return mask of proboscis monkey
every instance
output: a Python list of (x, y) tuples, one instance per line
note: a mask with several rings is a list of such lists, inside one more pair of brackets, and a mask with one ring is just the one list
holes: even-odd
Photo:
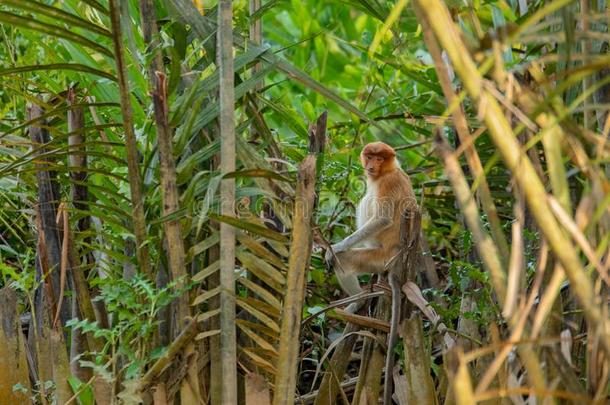
[(401, 217), (404, 211), (416, 207), (416, 201), (409, 176), (399, 167), (394, 149), (383, 142), (374, 142), (366, 145), (359, 156), (366, 175), (367, 189), (357, 208), (357, 230), (340, 242), (333, 244), (326, 254), (326, 263), (334, 269), (343, 291), (350, 296), (357, 294), (362, 291), (357, 278), (358, 273), (380, 273), (386, 271), (386, 264), (399, 252)]
[[(380, 273), (386, 271), (388, 262), (400, 251), (400, 231), (402, 214), (408, 209), (416, 208), (416, 200), (409, 177), (399, 166), (394, 148), (382, 142), (368, 143), (361, 152), (360, 159), (366, 175), (367, 183), (367, 191), (357, 207), (357, 230), (340, 242), (335, 244), (327, 251), (325, 260), (334, 269), (342, 289), (350, 296), (356, 295), (362, 291), (356, 276), (361, 273)], [(388, 347), (386, 355), (386, 376), (392, 376), (394, 355), (392, 351), (397, 338), (398, 323), (400, 316), (400, 286), (395, 274), (390, 273), (389, 278), (392, 294), (392, 303), (391, 326), (388, 336)], [(384, 390), (384, 404), (391, 404), (392, 383), (391, 377), (386, 379)], [(356, 312), (360, 306), (357, 302), (347, 306), (347, 312)]]

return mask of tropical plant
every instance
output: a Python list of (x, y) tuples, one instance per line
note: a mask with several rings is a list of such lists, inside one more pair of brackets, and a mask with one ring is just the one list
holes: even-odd
[[(378, 403), (408, 403), (508, 401), (516, 402), (607, 402), (610, 342), (607, 300), (610, 230), (608, 167), (608, 35), (605, 3), (581, 0), (467, 2), (350, 0), (338, 2), (139, 0), (2, 0), (0, 8), (0, 265), (5, 306), (0, 317), (20, 333), (3, 332), (0, 339), (23, 348), (6, 369), (22, 371), (0, 376), (0, 396), (11, 401), (104, 403), (270, 403)], [(323, 247), (353, 230), (355, 203), (364, 191), (357, 155), (362, 145), (377, 138), (394, 145), (415, 186), (422, 213), (421, 236), (410, 235), (418, 249), (403, 252), (420, 275), (403, 284), (402, 343), (385, 348), (388, 311), (384, 279), (370, 278), (367, 311), (354, 317), (335, 309), (341, 290), (323, 265)], [(393, 370), (383, 368), (387, 350), (400, 360)]]

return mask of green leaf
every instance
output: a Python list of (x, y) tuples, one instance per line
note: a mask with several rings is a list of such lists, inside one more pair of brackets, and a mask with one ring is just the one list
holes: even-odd
[(239, 229), (245, 230), (254, 234), (267, 238), (281, 242), (288, 243), (288, 238), (281, 234), (263, 226), (246, 221), (241, 219), (222, 215), (210, 214), (210, 218), (233, 226)]
[(15, 14), (0, 11), (0, 22), (32, 30), (43, 34), (65, 39), (79, 43), (89, 48), (97, 51), (109, 57), (113, 57), (113, 53), (98, 42), (89, 39), (81, 35), (58, 26), (23, 17)]
[(85, 387), (84, 383), (74, 376), (70, 376), (68, 379), (68, 382), (73, 391), (74, 395), (78, 393), (77, 400), (80, 405), (95, 405), (94, 395), (91, 385)]
[(57, 22), (62, 22), (71, 27), (74, 26), (83, 28), (95, 33), (111, 38), (111, 32), (105, 28), (90, 22), (80, 17), (55, 7), (52, 7), (36, 1), (30, 0), (26, 1), (20, 0), (3, 0), (2, 3), (17, 8), (47, 17)]
[(3, 76), (27, 72), (57, 70), (65, 70), (76, 71), (86, 73), (90, 73), (116, 82), (116, 77), (111, 74), (101, 70), (96, 69), (86, 65), (77, 63), (55, 63), (53, 64), (36, 65), (26, 66), (21, 66), (13, 68), (4, 69), (0, 69), (0, 76)]
[[(292, 79), (300, 83), (318, 93), (372, 125), (384, 131), (386, 130), (377, 123), (373, 121), (363, 112), (346, 100), (339, 96), (329, 88), (313, 78), (289, 62), (273, 54), (267, 53), (262, 53), (260, 57), (261, 60), (271, 65)], [(216, 28), (214, 21), (207, 17), (201, 15), (190, 1), (184, 0), (169, 0), (175, 11), (180, 17), (185, 22), (192, 26), (195, 32), (202, 40), (206, 40), (214, 35)], [(256, 50), (265, 48), (246, 41), (241, 35), (237, 34), (234, 36), (236, 45), (243, 49)], [(237, 91), (236, 92), (236, 98), (238, 98)]]

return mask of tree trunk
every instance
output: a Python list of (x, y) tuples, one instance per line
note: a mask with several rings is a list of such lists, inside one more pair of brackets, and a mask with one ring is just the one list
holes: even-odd
[(306, 283), (306, 273), (309, 267), (312, 244), (311, 227), (315, 195), (315, 182), (316, 176), (315, 155), (310, 154), (302, 162), (299, 169), (296, 199), (293, 220), (293, 224), (286, 290), (283, 303), (279, 350), (279, 357), (275, 383), (274, 405), (288, 405), (294, 403), (298, 363), (300, 327)]
[[(54, 316), (59, 298), (61, 289), (60, 270), (62, 258), (62, 238), (61, 230), (56, 223), (57, 209), (60, 199), (59, 185), (56, 180), (56, 173), (49, 168), (54, 163), (48, 158), (37, 159), (36, 170), (36, 175), (38, 186), (38, 205), (37, 210), (39, 218), (38, 226), (39, 238), (39, 244), (37, 250), (41, 273), (37, 274), (37, 280), (43, 280), (46, 287), (44, 291), (47, 295), (49, 307), (44, 308), (37, 305), (36, 309), (39, 321), (42, 319), (41, 314), (47, 311), (50, 316)], [(45, 145), (50, 141), (49, 131), (44, 128), (46, 121), (42, 120), (29, 127), (29, 133), (37, 155), (44, 154), (47, 150)], [(32, 104), (28, 108), (28, 120), (40, 119), (44, 112), (40, 106)], [(70, 318), (71, 310), (69, 305), (63, 305), (60, 311), (60, 321), (63, 326)], [(36, 294), (39, 298), (43, 292), (43, 288), (39, 288)], [(43, 300), (37, 299), (36, 303), (41, 304)], [(43, 278), (43, 274), (49, 276)]]
[[(235, 307), (235, 230), (230, 224), (220, 223), (220, 231), (220, 342), (221, 362), (218, 366), (221, 370), (223, 388), (221, 404), (237, 404), (236, 346)], [(217, 55), (220, 74), (220, 124), (221, 158), (220, 168), (223, 175), (235, 171), (236, 165), (235, 142), (235, 111), (233, 53), (232, 10), (232, 0), (220, 0), (218, 7), (218, 24)], [(223, 179), (220, 186), (221, 214), (227, 216), (234, 216), (235, 190), (235, 179)]]
[(136, 254), (140, 271), (151, 279), (149, 264), (148, 250), (145, 243), (147, 235), (142, 184), (139, 167), (138, 147), (133, 124), (133, 112), (126, 68), (123, 54), (119, 7), (116, 0), (109, 0), (110, 17), (112, 28), (112, 39), (113, 43), (120, 97), (121, 109), (123, 120), (123, 128), (125, 135), (125, 142), (127, 153), (128, 176), (131, 194), (131, 201), (133, 209), (133, 222), (136, 245)]
[[(9, 287), (5, 287), (0, 290), (0, 322), (2, 326), (0, 330), (0, 397), (2, 403), (11, 404), (30, 404), (30, 385), (24, 340), (22, 335), (20, 318), (18, 315), (17, 296)], [(19, 390), (12, 389), (18, 383), (29, 392), (24, 393)]]
[[(75, 209), (83, 212), (88, 210), (88, 200), (87, 175), (86, 168), (87, 164), (84, 129), (84, 112), (82, 107), (73, 107), (77, 103), (75, 89), (70, 87), (68, 91), (67, 101), (70, 108), (67, 115), (69, 137), (68, 141), (70, 152), (68, 159), (70, 172), (72, 195), (72, 203)], [(87, 382), (91, 377), (92, 373), (90, 368), (80, 366), (79, 361), (73, 360), (78, 356), (88, 351), (86, 337), (79, 328), (72, 328), (71, 333), (70, 354), (69, 358), (71, 373), (83, 382)], [(84, 272), (79, 264), (84, 263), (89, 264), (93, 262), (92, 253), (73, 258), (76, 262), (72, 267), (73, 272)], [(87, 232), (90, 227), (90, 215), (83, 215), (78, 221), (75, 234), (79, 232)], [(71, 309), (73, 318), (82, 319), (78, 304), (78, 293), (71, 297), (72, 305)], [(85, 237), (84, 243), (90, 244), (91, 237)], [(86, 283), (82, 288), (88, 289)], [(98, 302), (102, 307), (104, 303)]]
[(408, 400), (414, 404), (425, 404), (434, 405), (438, 403), (430, 371), (430, 355), (426, 347), (425, 338), (423, 333), (422, 322), (419, 315), (413, 315), (403, 323), (402, 332), (405, 357), (405, 372), (407, 384)]

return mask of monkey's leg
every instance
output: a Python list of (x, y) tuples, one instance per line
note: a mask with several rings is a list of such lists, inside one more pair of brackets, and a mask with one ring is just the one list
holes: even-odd
[[(360, 249), (353, 249), (343, 252), (337, 254), (338, 265), (335, 265), (335, 273), (343, 291), (351, 297), (363, 291), (356, 275), (360, 273), (376, 273), (383, 272), (385, 268), (385, 260), (382, 260), (388, 255), (383, 250), (378, 248), (374, 249), (366, 248)], [(347, 312), (356, 313), (360, 308), (363, 302), (356, 302), (349, 305), (346, 309)]]
[[(363, 291), (359, 283), (356, 273), (352, 272), (345, 272), (337, 268), (335, 272), (339, 283), (343, 291), (351, 297), (357, 295)], [(360, 300), (355, 302), (350, 303), (345, 309), (346, 312), (351, 313), (356, 313), (361, 309), (364, 304), (365, 300)]]
[(362, 288), (361, 288), (356, 274), (352, 272), (351, 273), (347, 273), (339, 269), (335, 271), (339, 283), (343, 291), (350, 296), (356, 295), (362, 292)]
[(362, 248), (360, 249), (352, 249), (342, 252), (336, 254), (336, 260), (339, 262), (334, 265), (335, 272), (340, 285), (345, 293), (351, 296), (358, 294), (362, 291), (356, 274), (367, 273), (375, 273), (383, 271), (384, 267), (378, 256), (380, 257), (379, 249)]
[(392, 252), (387, 249), (381, 248), (357, 248), (336, 254), (342, 267), (346, 273), (356, 273), (360, 274), (365, 273), (381, 273), (385, 271), (385, 265), (392, 257)]

